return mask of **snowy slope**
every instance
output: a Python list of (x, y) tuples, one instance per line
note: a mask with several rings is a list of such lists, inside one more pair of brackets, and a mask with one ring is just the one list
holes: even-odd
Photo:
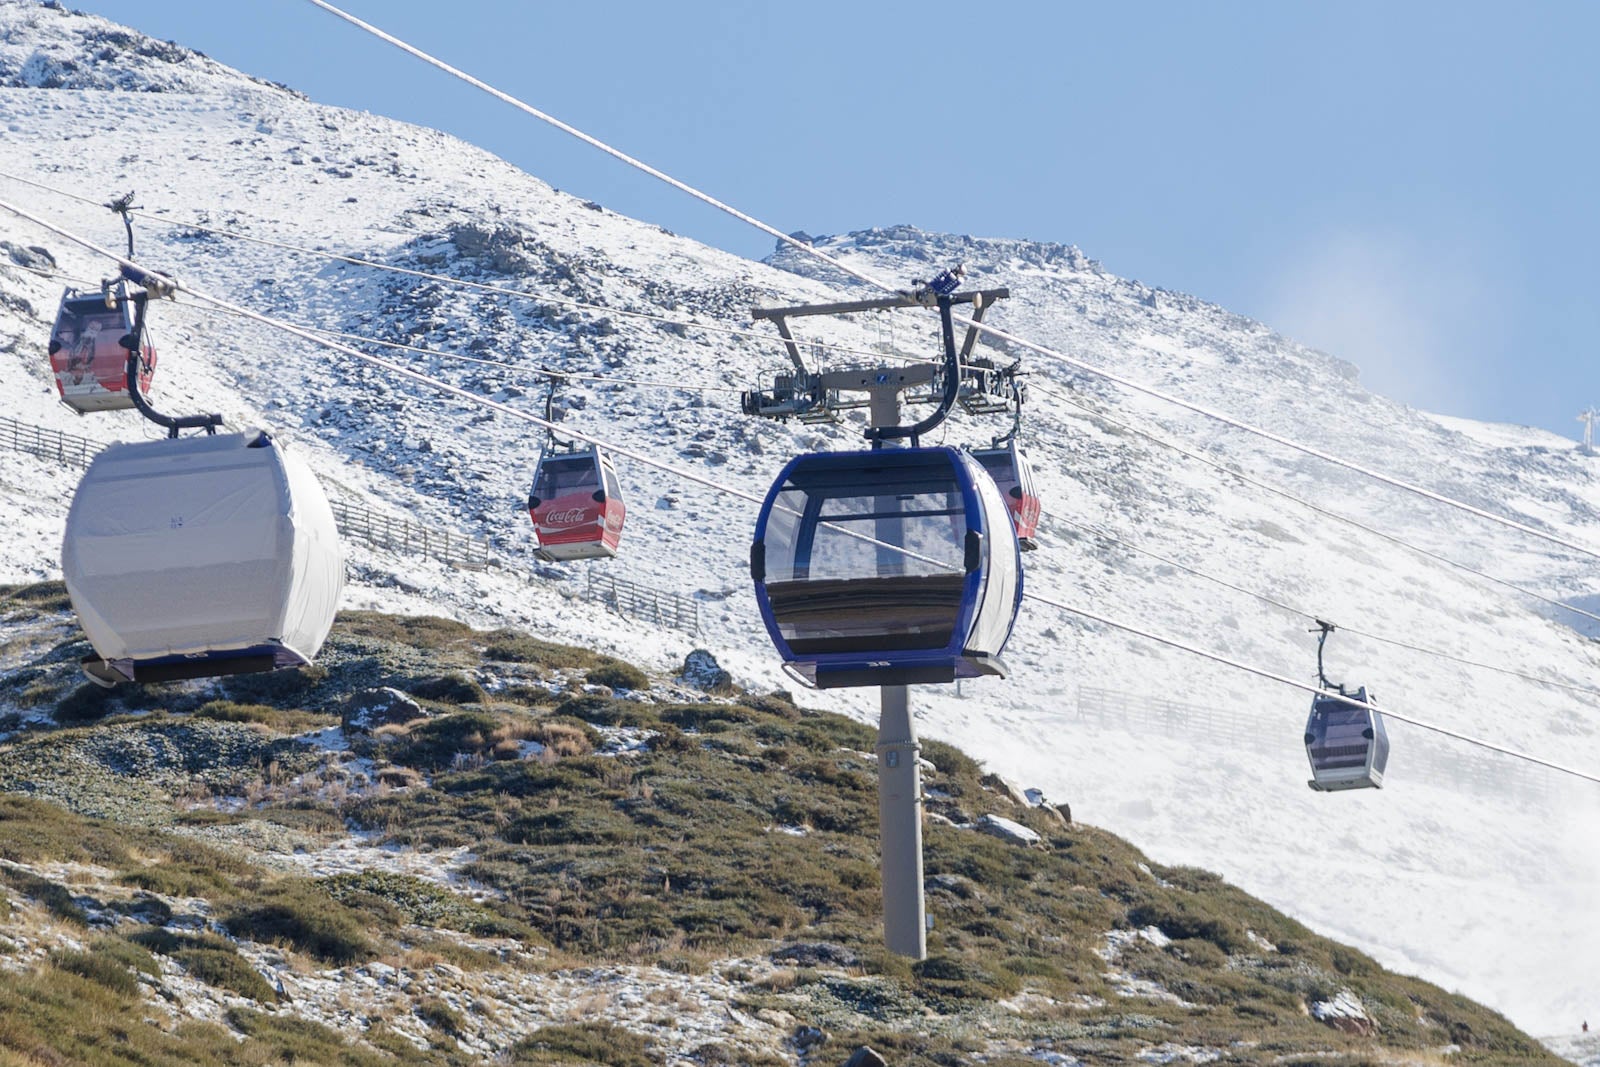
[[(298, 322), (505, 362), (504, 367), (401, 354), (392, 357), (535, 413), (543, 399), (529, 372), (541, 366), (680, 386), (573, 385), (560, 393), (566, 423), (757, 494), (794, 451), (853, 445), (859, 420), (829, 429), (745, 420), (732, 392), (786, 366), (776, 345), (695, 327), (747, 327), (749, 307), (860, 295), (792, 250), (755, 264), (603, 210), (443, 134), (321, 105), (90, 17), (0, 0), (0, 168), (99, 201), (131, 188), (152, 215), (606, 306), (610, 315), (447, 286), (142, 221), (140, 258), (202, 288)], [(1598, 875), (1592, 830), (1600, 787), (1572, 786), (1535, 770), (1490, 771), (1519, 792), (1498, 798), (1449, 771), (1462, 746), (1396, 724), (1389, 787), (1374, 795), (1316, 796), (1304, 787), (1303, 695), (1031, 604), (1007, 653), (1012, 679), (915, 692), (924, 735), (950, 738), (1162, 859), (1210, 867), (1324, 932), (1501, 1009), (1534, 1033), (1570, 1029), (1600, 995), (1590, 967), (1600, 942), (1586, 915)], [(1299, 678), (1313, 673), (1314, 645), (1303, 619), (1075, 532), (1052, 514), (1100, 526), (1170, 557), (1352, 626), (1582, 685), (1596, 678), (1596, 646), (1512, 595), (1306, 512), (1042, 396), (1058, 389), (1419, 544), (1554, 596), (1592, 595), (1591, 560), (1416, 500), (1121, 391), (1049, 359), (1028, 358), (1036, 389), (1025, 429), (1047, 501), (1040, 551), (1027, 557), (1030, 588)], [(1427, 416), (1365, 392), (1353, 367), (1199, 300), (1114, 277), (1072, 247), (935, 235), (896, 227), (819, 242), (855, 265), (898, 283), (961, 259), (973, 284), (1013, 289), (990, 319), (1012, 332), (1567, 537), (1600, 544), (1598, 462), (1548, 433)], [(275, 426), (337, 493), (525, 551), (530, 531), (520, 507), (540, 438), (531, 425), (444, 398), (307, 343), (180, 303), (159, 306), (160, 405)], [(701, 597), (707, 644), (749, 685), (784, 686), (756, 615), (745, 568), (752, 506), (624, 461), (630, 516), (618, 574)], [(1330, 645), (1330, 675), (1371, 686), (1385, 705), (1584, 767), (1600, 767), (1591, 698), (1336, 634)], [(669, 668), (692, 646), (687, 636), (649, 631), (500, 574), (464, 573), (356, 549), (346, 603), (510, 621)], [(67, 274), (92, 282), (108, 270), (91, 255), (0, 212), (0, 292), (0, 387), (12, 418), (108, 440), (151, 435), (130, 412), (79, 419), (55, 403), (42, 349), (60, 283), (22, 269), (26, 246), (43, 246)], [(16, 533), (0, 581), (53, 577), (72, 471), (0, 451), (0, 521)], [(1258, 726), (1257, 745), (1216, 744), (1190, 725), (1134, 732), (1086, 725), (1076, 714), (1083, 686), (1230, 711)], [(808, 338), (932, 355), (933, 316), (906, 313), (888, 321), (813, 321)], [(0, 196), (117, 248), (121, 229), (106, 210), (0, 179)], [(809, 702), (874, 715), (873, 694), (811, 694)], [(946, 440), (981, 442), (1002, 426), (957, 416)], [(682, 328), (622, 316), (623, 310), (667, 314)]]

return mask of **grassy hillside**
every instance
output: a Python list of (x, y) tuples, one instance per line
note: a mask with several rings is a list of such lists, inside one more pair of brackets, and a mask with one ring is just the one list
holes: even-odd
[[(929, 959), (912, 964), (879, 946), (873, 730), (843, 717), (804, 710), (783, 694), (703, 693), (599, 655), (511, 631), (479, 632), (448, 620), (345, 613), (316, 668), (210, 682), (101, 690), (80, 682), (75, 663), (86, 651), (59, 583), (0, 590), (0, 729), (12, 731), (0, 757), (0, 1063), (481, 1063), (606, 1065), (840, 1063), (868, 1044), (894, 1065), (1191, 1062), (1302, 1064), (1559, 1062), (1496, 1014), (1326, 939), (1200, 869), (1161, 867), (1115, 836), (1021, 803), (959, 750), (927, 740)], [(1040, 835), (1032, 846), (979, 832), (981, 817), (997, 814)]]

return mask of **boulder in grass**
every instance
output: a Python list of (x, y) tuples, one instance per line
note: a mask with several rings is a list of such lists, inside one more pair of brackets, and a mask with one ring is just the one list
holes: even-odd
[(887, 1067), (887, 1061), (878, 1053), (869, 1046), (859, 1046), (846, 1062), (844, 1067)]
[(384, 725), (399, 724), (426, 717), (428, 713), (406, 693), (391, 687), (381, 687), (357, 691), (347, 698), (341, 713), (341, 727), (348, 732), (369, 733)]
[(1345, 1033), (1365, 1037), (1373, 1035), (1377, 1029), (1377, 1024), (1366, 1011), (1360, 1000), (1348, 989), (1344, 989), (1331, 999), (1314, 1003), (1310, 1007), (1310, 1015), (1325, 1025)]
[(1026, 793), (1021, 786), (1013, 781), (995, 773), (991, 773), (984, 776), (981, 781), (982, 785), (1013, 803), (1023, 807), (1031, 806)]
[(975, 826), (980, 831), (1013, 843), (1028, 846), (1039, 844), (1043, 838), (1035, 831), (1012, 820), (990, 814), (986, 814), (979, 818)]
[(731, 673), (721, 668), (713, 654), (705, 649), (694, 649), (686, 657), (680, 679), (684, 685), (712, 695), (731, 695), (734, 689)]

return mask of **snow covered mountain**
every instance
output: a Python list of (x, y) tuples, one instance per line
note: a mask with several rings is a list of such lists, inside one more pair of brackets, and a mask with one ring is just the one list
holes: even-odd
[[(156, 219), (138, 222), (139, 259), (201, 289), (297, 323), (471, 356), (477, 362), (373, 348), (483, 396), (542, 412), (540, 366), (612, 379), (563, 386), (557, 400), (566, 424), (757, 494), (795, 451), (855, 446), (860, 419), (829, 427), (752, 421), (739, 414), (737, 394), (788, 364), (748, 309), (866, 295), (795, 249), (754, 264), (566, 194), (449, 135), (327, 106), (96, 18), (19, 0), (0, 0), (0, 170), (60, 192), (0, 178), (0, 197), (117, 249), (121, 226), (99, 203), (129, 188)], [(1586, 920), (1600, 870), (1593, 829), (1600, 790), (1399, 724), (1383, 791), (1323, 797), (1305, 789), (1304, 694), (1030, 602), (1007, 652), (1011, 679), (914, 691), (923, 734), (952, 740), (1165, 861), (1205, 866), (1378, 959), (1489, 1003), (1535, 1034), (1571, 1028), (1596, 1002), (1600, 933)], [(1125, 392), (1059, 361), (1028, 355), (1033, 395), (1024, 429), (1046, 503), (1039, 550), (1026, 558), (1030, 590), (1288, 675), (1313, 677), (1315, 648), (1305, 619), (1080, 531), (1080, 523), (1349, 627), (1579, 686), (1596, 684), (1597, 646), (1534, 602), (1287, 502), (1161, 447), (1118, 422), (1209, 450), (1225, 464), (1417, 545), (1554, 597), (1595, 595), (1591, 561)], [(989, 321), (1076, 357), (1573, 540), (1600, 545), (1598, 461), (1548, 433), (1428, 415), (1366, 392), (1354, 367), (1201, 300), (1113, 276), (1073, 247), (885, 228), (816, 242), (855, 267), (902, 283), (959, 259), (973, 285), (1011, 287)], [(523, 499), (541, 437), (531, 425), (435, 393), (333, 352), (182, 299), (154, 307), (161, 407), (276, 427), (339, 496), (496, 541), (510, 555), (530, 547)], [(754, 609), (745, 563), (754, 508), (733, 497), (623, 461), (630, 510), (619, 574), (701, 598), (706, 642), (745, 683), (786, 687)], [(1385, 706), (1583, 768), (1600, 767), (1593, 693), (1550, 687), (1340, 632), (1329, 641), (1330, 676), (1371, 686)], [(651, 631), (500, 572), (459, 572), (354, 548), (346, 604), (508, 621), (668, 665), (694, 646), (689, 636)], [(112, 268), (91, 254), (0, 211), (0, 391), (10, 418), (108, 441), (154, 435), (132, 412), (79, 419), (56, 403), (43, 346), (64, 275), (91, 285)], [(0, 582), (54, 577), (75, 471), (13, 452), (0, 452), (0, 521), (14, 534)], [(808, 340), (926, 357), (935, 351), (934, 317), (909, 312), (879, 321), (808, 320)], [(540, 299), (498, 295), (242, 241), (201, 227), (542, 294)], [(957, 415), (943, 432), (950, 443), (984, 442), (1004, 425)], [(808, 693), (808, 703), (875, 716), (875, 696)], [(1112, 423), (1060, 398), (1111, 413)]]

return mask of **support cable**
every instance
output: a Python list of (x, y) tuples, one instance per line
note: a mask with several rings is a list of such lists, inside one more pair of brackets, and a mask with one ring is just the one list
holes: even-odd
[[(1322, 618), (1317, 614), (1129, 542), (1102, 529), (1054, 514), (1052, 520), (1219, 586), (1258, 600), (1263, 603), (1308, 621), (1320, 623)], [(1600, 688), (1543, 677), (1508, 667), (1476, 660), (1449, 652), (1378, 634), (1341, 623), (1338, 628), (1342, 631), (1375, 643), (1388, 645), (1469, 667), (1498, 673), (1527, 681), (1600, 698)]]
[[(783, 344), (782, 340), (767, 332), (683, 320), (665, 315), (595, 304), (560, 295), (465, 279), (294, 244), (289, 242), (229, 230), (193, 221), (178, 220), (131, 209), (129, 214), (161, 225), (197, 231), (221, 237), (346, 264), (498, 295), (517, 297), (538, 303), (553, 304), (576, 310), (653, 322), (663, 325), (752, 340), (765, 344)], [(89, 197), (1, 170), (0, 178), (97, 207), (105, 206)], [(809, 342), (813, 347), (841, 354), (882, 358), (886, 353), (823, 342)], [(921, 362), (923, 357), (892, 356)]]
[(1423, 558), (1458, 570), (1504, 589), (1600, 623), (1600, 614), (1500, 578), (1384, 531), (1300, 497), (1285, 489), (1229, 466), (1204, 452), (1192, 449), (1117, 418), (1071, 397), (1065, 391), (1042, 388), (1036, 384), (1031, 387), (1116, 428), (1143, 438), (1158, 446), (1172, 450), (1221, 474), (1298, 505), (1324, 518), (1339, 522), (1364, 533), (1405, 549)]

